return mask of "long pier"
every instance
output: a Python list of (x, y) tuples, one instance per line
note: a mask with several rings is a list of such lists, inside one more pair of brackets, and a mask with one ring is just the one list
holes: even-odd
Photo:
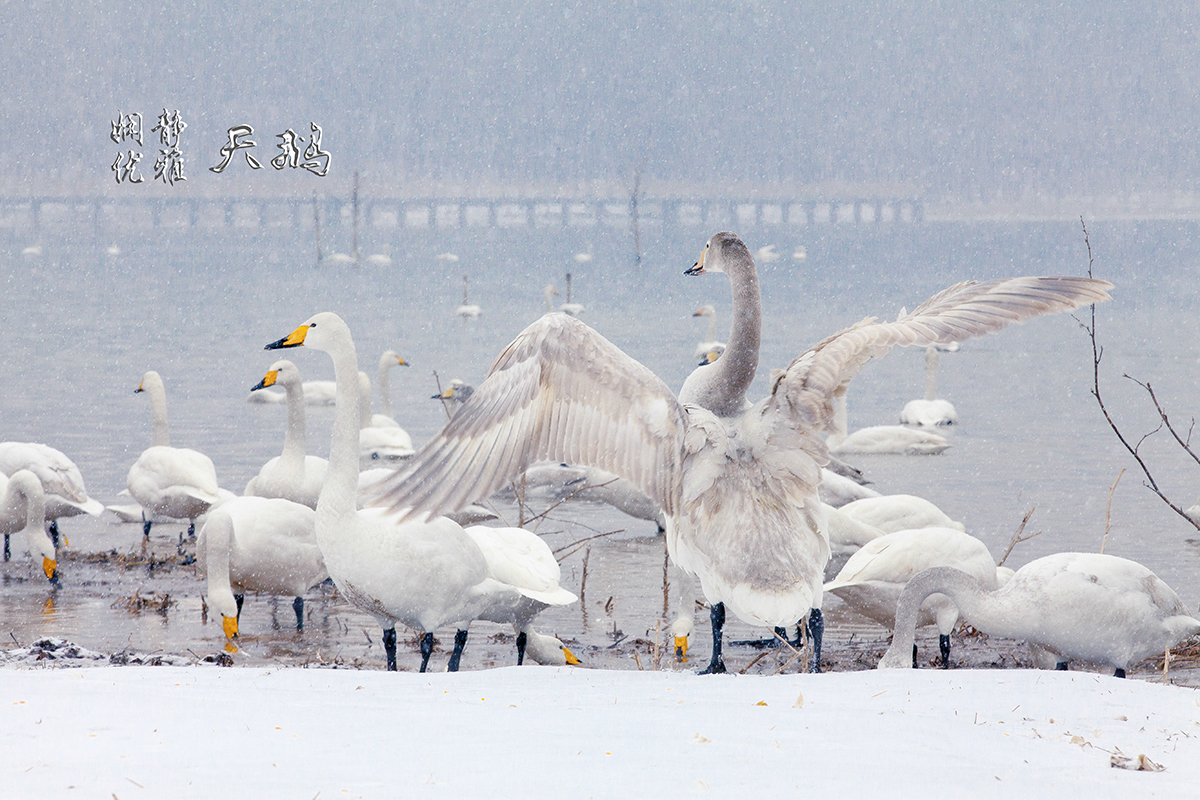
[(923, 206), (918, 198), (870, 197), (819, 200), (657, 199), (653, 197), (578, 199), (385, 198), (299, 197), (278, 198), (175, 198), (158, 196), (150, 198), (76, 197), (0, 198), (0, 235), (52, 231), (104, 234), (146, 230), (188, 230), (216, 234), (220, 232), (278, 234), (320, 226), (350, 228), (356, 209), (363, 230), (443, 230), (470, 228), (545, 230), (602, 226), (629, 228), (636, 209), (638, 225), (647, 230), (660, 225), (706, 228), (733, 227), (738, 230), (816, 225), (887, 225), (916, 223), (923, 220)]

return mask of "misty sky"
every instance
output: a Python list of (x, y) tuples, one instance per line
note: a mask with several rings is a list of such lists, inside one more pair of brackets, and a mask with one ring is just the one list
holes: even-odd
[(184, 2), (153, 8), (103, 0), (93, 3), (7, 3), (0, 44), (7, 68), (3, 97), (5, 178), (79, 175), (84, 183), (110, 179), (109, 123), (120, 111), (178, 109), (189, 126), (183, 139), (195, 172), (215, 162), (229, 126), (250, 123), (268, 149), (276, 132), (321, 124), (338, 171), (361, 169), (408, 179), (558, 183), (621, 179), (640, 167), (648, 179), (716, 184), (729, 181), (902, 182), (934, 194), (1014, 196), (1026, 191), (1107, 193), (1190, 188), (1200, 180), (1196, 129), (1200, 113), (1199, 11), (1194, 3), (1062, 3), (1046, 4), (698, 2), (551, 3), (543, 0), (379, 3)]

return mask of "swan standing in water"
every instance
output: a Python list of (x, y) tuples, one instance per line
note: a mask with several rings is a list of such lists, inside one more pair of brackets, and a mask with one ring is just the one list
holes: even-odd
[(898, 345), (924, 345), (979, 336), (1038, 315), (1107, 299), (1108, 282), (1082, 278), (1020, 278), (952, 286), (893, 323), (866, 320), (827, 338), (772, 375), (770, 395), (751, 406), (745, 396), (757, 370), (762, 303), (754, 263), (743, 242), (730, 232), (713, 235), (689, 275), (726, 272), (732, 284), (734, 321), (726, 353), (714, 364), (694, 370), (677, 399), (659, 378), (587, 326), (567, 315), (549, 314), (532, 324), (498, 356), (483, 384), (442, 430), (387, 482), (378, 500), (406, 519), (424, 512), (443, 513), (490, 495), (539, 459), (594, 465), (627, 478), (664, 509), (668, 554), (683, 571), (697, 576), (711, 606), (715, 649), (707, 673), (725, 670), (719, 644), (726, 606), (747, 623), (771, 628), (792, 625), (820, 606), (824, 568), (831, 551), (817, 487), (828, 450), (818, 434), (828, 429), (833, 415), (832, 401), (868, 361)]
[(465, 320), (472, 320), (478, 318), (481, 313), (481, 309), (479, 305), (469, 303), (468, 290), (468, 276), (463, 274), (463, 303), (454, 311), (457, 315)]
[(58, 585), (56, 570), (56, 550), (45, 530), (45, 496), (41, 482), (34, 473), (28, 470), (18, 470), (10, 477), (0, 475), (0, 531), (4, 536), (6, 553), (9, 546), (9, 537), (13, 534), (25, 532), (29, 553), (35, 559), (41, 555), (43, 572), (51, 583)]
[(708, 323), (704, 340), (697, 345), (693, 357), (707, 359), (708, 363), (712, 363), (723, 353), (726, 346), (725, 343), (716, 340), (716, 314), (715, 307), (710, 304), (706, 304), (693, 313), (692, 317), (708, 317)]
[(1200, 623), (1171, 588), (1146, 567), (1126, 559), (1097, 553), (1061, 553), (1034, 560), (1020, 569), (999, 590), (989, 591), (975, 578), (957, 569), (942, 567), (926, 570), (913, 578), (898, 599), (894, 640), (880, 663), (879, 668), (909, 668), (918, 608), (926, 597), (937, 592), (949, 597), (972, 626), (989, 635), (1022, 639), (1059, 657), (1058, 669), (1066, 669), (1068, 658), (1112, 665), (1117, 677), (1124, 677), (1129, 665), (1149, 656), (1159, 654), (1183, 639), (1200, 633)]
[[(104, 506), (99, 501), (89, 497), (81, 474), (75, 463), (60, 451), (45, 444), (18, 442), (0, 443), (0, 473), (10, 477), (23, 468), (34, 473), (41, 483), (45, 497), (45, 517), (49, 522), (49, 537), (56, 548), (59, 540), (57, 519), (84, 514), (96, 516), (104, 512)], [(8, 547), (4, 552), (4, 559), (8, 559)]]
[(244, 597), (247, 592), (292, 596), (298, 632), (303, 629), (304, 592), (328, 578), (316, 539), (314, 509), (280, 498), (240, 497), (229, 501), (212, 511), (202, 527), (197, 540), (196, 557), (206, 581), (207, 604), (221, 613), (224, 634), (231, 639), (237, 637)]
[(958, 416), (953, 404), (946, 400), (938, 398), (937, 381), (938, 351), (935, 346), (928, 346), (925, 353), (926, 371), (926, 386), (924, 398), (910, 401), (905, 406), (901, 413), (900, 419), (903, 424), (930, 427), (957, 424)]
[(459, 525), (443, 517), (397, 521), (383, 509), (357, 509), (359, 473), (358, 432), (360, 386), (355, 348), (348, 328), (337, 315), (327, 312), (315, 315), (288, 336), (266, 346), (266, 350), (304, 346), (328, 353), (333, 360), (338, 390), (328, 472), (316, 509), (316, 537), (329, 574), (344, 597), (381, 624), (388, 670), (396, 671), (396, 622), (423, 632), (421, 672), (426, 670), (433, 646), (433, 631), (445, 624), (456, 625), (455, 646), (448, 669), (457, 672), (470, 621), (504, 603), (515, 607), (523, 598), (518, 590), (489, 577), (487, 561), (474, 540)]
[(885, 454), (908, 455), (936, 455), (949, 448), (950, 444), (946, 438), (934, 432), (900, 425), (887, 425), (871, 426), (848, 433), (848, 427), (845, 395), (834, 398), (834, 431), (827, 437), (828, 451), (838, 454)]
[[(986, 590), (995, 590), (1000, 584), (998, 569), (985, 544), (976, 538), (952, 528), (927, 527), (885, 534), (868, 542), (849, 558), (836, 577), (824, 585), (825, 591), (836, 595), (855, 610), (891, 630), (896, 626), (897, 601), (911, 578), (925, 569), (936, 567), (953, 567), (973, 577)], [(957, 606), (943, 595), (932, 595), (921, 603), (916, 622), (918, 626), (937, 624), (943, 669), (949, 667), (950, 637), (959, 616)]]
[(154, 371), (148, 371), (135, 393), (145, 392), (150, 397), (153, 425), (153, 445), (142, 453), (128, 472), (127, 489), (143, 508), (144, 524), (144, 537), (148, 539), (152, 523), (162, 518), (189, 519), (188, 536), (195, 536), (195, 519), (207, 512), (212, 505), (233, 496), (219, 488), (213, 463), (206, 455), (192, 449), (171, 447), (167, 421), (165, 390), (161, 377)]
[(291, 361), (281, 360), (273, 363), (262, 380), (252, 388), (252, 393), (273, 385), (282, 385), (285, 391), (288, 418), (282, 454), (268, 461), (245, 488), (244, 495), (268, 498), (283, 498), (315, 509), (328, 467), (328, 462), (322, 458), (306, 454), (306, 428), (304, 395), (300, 372)]

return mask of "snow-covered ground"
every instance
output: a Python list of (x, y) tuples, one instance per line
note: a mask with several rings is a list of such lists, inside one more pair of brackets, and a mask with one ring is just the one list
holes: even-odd
[[(1016, 670), (917, 670), (774, 676), (700, 676), (677, 673), (530, 667), (433, 674), (317, 669), (272, 669), (162, 666), (61, 669), (8, 668), (0, 672), (0, 794), (6, 797), (239, 797), (334, 798), (444, 796), (467, 797), (704, 797), (760, 796), (1021, 797), (1193, 797), (1200, 782), (1200, 694), (1195, 690), (1087, 673)], [(1115, 768), (1112, 761), (1143, 756), (1162, 772)]]

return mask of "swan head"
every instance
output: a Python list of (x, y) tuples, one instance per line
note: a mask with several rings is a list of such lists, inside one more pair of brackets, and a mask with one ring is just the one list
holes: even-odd
[(153, 396), (156, 390), (160, 393), (165, 394), (164, 385), (160, 375), (155, 370), (145, 372), (142, 381), (133, 393), (140, 393), (145, 392), (149, 393)]
[(448, 400), (452, 400), (456, 402), (463, 403), (467, 402), (474, 392), (474, 388), (460, 379), (453, 379), (441, 393), (433, 395), (431, 399)]
[(696, 310), (692, 315), (694, 317), (711, 317), (715, 315), (715, 307), (709, 303)]
[(549, 666), (580, 665), (582, 662), (557, 637), (540, 634), (534, 631), (526, 631), (526, 656), (538, 664)]
[(723, 231), (713, 235), (708, 241), (700, 257), (692, 267), (684, 272), (685, 275), (699, 275), (715, 272), (726, 272), (726, 264), (733, 259), (743, 259), (753, 265), (753, 260), (746, 246), (737, 235), (727, 231)]
[(707, 351), (698, 363), (698, 366), (706, 366), (713, 363), (718, 360), (724, 351), (724, 347), (713, 347)]
[(380, 368), (388, 368), (396, 366), (409, 366), (408, 362), (396, 352), (392, 350), (387, 350), (381, 356), (379, 364)]
[(348, 326), (337, 314), (330, 312), (322, 312), (313, 316), (287, 336), (265, 346), (266, 350), (283, 349), (303, 346), (327, 352), (341, 344), (352, 343)]
[(277, 384), (285, 386), (294, 385), (299, 385), (301, 381), (300, 373), (295, 364), (287, 360), (280, 360), (271, 365), (268, 371), (259, 383), (251, 387), (251, 391), (261, 390)]

